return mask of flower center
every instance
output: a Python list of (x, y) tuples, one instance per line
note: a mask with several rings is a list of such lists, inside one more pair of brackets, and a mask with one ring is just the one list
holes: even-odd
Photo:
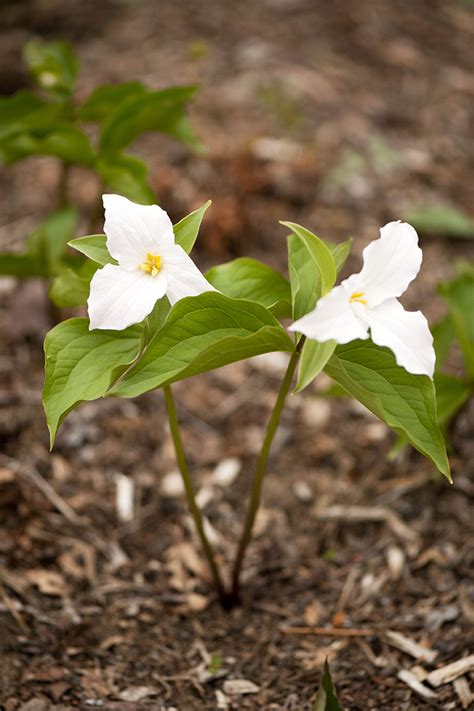
[(360, 303), (364, 305), (368, 304), (367, 300), (363, 298), (365, 296), (365, 292), (353, 292), (350, 298), (350, 303), (354, 303), (355, 302)]
[(139, 269), (148, 274), (154, 277), (159, 273), (162, 267), (162, 260), (161, 256), (148, 253), (145, 261), (139, 265)]

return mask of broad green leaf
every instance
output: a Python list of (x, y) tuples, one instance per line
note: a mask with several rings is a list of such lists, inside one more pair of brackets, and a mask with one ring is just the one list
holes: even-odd
[(352, 246), (353, 241), (354, 240), (350, 239), (335, 245), (329, 242), (325, 242), (331, 252), (334, 259), (337, 274), (339, 274), (347, 259), (350, 253)]
[(332, 680), (328, 663), (326, 658), (324, 665), (324, 672), (320, 687), (317, 694), (313, 707), (313, 711), (344, 711), (337, 698)]
[(436, 373), (434, 379), (436, 391), (436, 397), (438, 417), (439, 422), (442, 427), (446, 427), (452, 418), (474, 392), (474, 386), (471, 386), (460, 379), (456, 377), (442, 373)]
[(91, 235), (73, 239), (68, 242), (69, 246), (80, 252), (90, 259), (101, 265), (110, 264), (117, 264), (117, 261), (113, 259), (108, 251), (106, 244), (106, 235), (102, 234)]
[(334, 351), (336, 346), (336, 342), (332, 340), (322, 343), (311, 340), (305, 340), (302, 350), (298, 366), (298, 370), (297, 383), (294, 392), (299, 392), (309, 385), (317, 375), (321, 372)]
[(28, 91), (20, 91), (13, 95), (5, 97), (0, 97), (0, 147), (6, 140), (19, 133), (30, 130), (46, 130), (52, 123), (57, 122), (62, 112), (60, 106), (48, 104)]
[(263, 306), (249, 301), (233, 299), (216, 292), (206, 292), (198, 296), (183, 298), (172, 308), (164, 325), (145, 351), (141, 358), (111, 390), (109, 394), (127, 397), (133, 397), (158, 387), (256, 355), (273, 351), (294, 351), (293, 343), (278, 321)]
[(295, 223), (289, 222), (281, 222), (279, 223), (287, 227), (298, 237), (302, 240), (307, 249), (316, 269), (318, 276), (318, 291), (317, 298), (328, 293), (335, 283), (337, 274), (335, 261), (330, 249), (322, 240), (305, 228)]
[(27, 131), (15, 134), (0, 144), (0, 160), (8, 164), (32, 155), (46, 155), (58, 157), (64, 161), (90, 167), (94, 166), (95, 156), (89, 138), (78, 128), (72, 125), (64, 124), (51, 125), (44, 129)]
[(462, 273), (450, 282), (439, 285), (439, 291), (447, 303), (457, 338), (459, 341), (463, 354), (467, 371), (470, 377), (474, 379), (474, 270), (465, 269)]
[(49, 291), (49, 296), (52, 302), (57, 306), (63, 308), (81, 306), (86, 304), (90, 288), (90, 281), (93, 275), (99, 266), (97, 263), (84, 260), (84, 264), (77, 270), (70, 268), (66, 268), (55, 278)]
[(171, 307), (168, 298), (165, 297), (158, 300), (150, 315), (145, 319), (144, 326), (144, 330), (142, 342), (143, 346), (148, 345), (152, 339), (156, 336), (159, 330), (163, 325), (167, 317)]
[(96, 168), (103, 181), (113, 192), (118, 193), (138, 203), (147, 205), (156, 203), (156, 199), (153, 191), (148, 181), (148, 167), (144, 162), (132, 156), (126, 155), (114, 155), (106, 158), (98, 160)]
[(103, 123), (99, 143), (100, 152), (104, 155), (119, 152), (140, 135), (149, 131), (159, 131), (170, 135), (182, 141), (195, 150), (201, 146), (189, 127), (185, 113), (185, 108), (196, 92), (196, 86), (174, 87), (159, 91), (148, 91), (132, 96), (119, 104), (115, 110), (110, 113)]
[(66, 415), (81, 402), (93, 400), (103, 396), (111, 384), (134, 360), (139, 352), (142, 330), (142, 326), (134, 326), (121, 331), (94, 330), (89, 332), (89, 321), (85, 318), (74, 318), (60, 323), (47, 334), (45, 341), (45, 382), (43, 392), (43, 400), (52, 446), (59, 426)]
[(45, 267), (35, 255), (27, 254), (0, 253), (0, 275), (4, 275), (13, 276), (21, 278), (41, 276), (48, 276), (47, 271)]
[(433, 344), (436, 355), (436, 370), (439, 371), (446, 361), (455, 337), (454, 326), (450, 315), (448, 314), (431, 327), (434, 343)]
[(24, 48), (24, 57), (34, 78), (42, 88), (60, 95), (68, 95), (72, 93), (79, 65), (76, 57), (69, 43), (65, 41), (46, 42), (39, 39), (35, 39), (28, 42)]
[(265, 264), (250, 258), (239, 258), (230, 262), (212, 268), (207, 272), (206, 277), (211, 284), (219, 291), (231, 297), (251, 300), (261, 304), (266, 307), (276, 316), (282, 318), (291, 318), (291, 290), (289, 282), (282, 275)]
[(201, 206), (201, 207), (187, 215), (174, 225), (175, 241), (189, 254), (193, 247), (199, 232), (200, 226), (205, 213), (212, 203), (213, 201), (209, 200)]
[[(438, 420), (439, 424), (446, 436), (451, 421), (469, 398), (474, 395), (474, 386), (470, 385), (457, 377), (437, 372), (434, 376), (434, 381), (436, 392), (436, 399)], [(404, 436), (398, 435), (388, 455), (389, 459), (393, 459), (408, 445), (408, 439)]]
[(78, 209), (71, 205), (60, 209), (50, 214), (30, 235), (27, 240), (28, 248), (28, 253), (36, 256), (43, 265), (46, 272), (51, 275), (57, 272), (58, 264), (64, 254), (65, 248), (75, 231), (78, 219)]
[(416, 229), (423, 233), (441, 234), (448, 237), (469, 238), (474, 238), (474, 223), (468, 215), (460, 209), (449, 205), (439, 205), (435, 206), (422, 206), (413, 208), (407, 216), (406, 221), (413, 225)]
[(292, 233), (288, 238), (288, 259), (292, 301), (292, 312), (293, 320), (297, 320), (313, 309), (319, 296), (319, 288), (317, 274), (312, 260), (309, 255), (308, 251), (301, 239)]
[(133, 96), (144, 93), (148, 90), (139, 82), (132, 81), (123, 83), (99, 86), (90, 96), (80, 108), (78, 112), (79, 119), (87, 121), (103, 121), (110, 113), (116, 109), (119, 104)]
[(357, 340), (345, 345), (339, 345), (323, 370), (351, 395), (363, 404), (396, 432), (406, 436), (413, 446), (433, 462), (439, 470), (451, 481), (444, 440), (437, 420), (435, 392), (434, 384), (427, 376), (413, 375), (397, 365), (394, 356), (388, 349), (377, 346), (370, 341)]

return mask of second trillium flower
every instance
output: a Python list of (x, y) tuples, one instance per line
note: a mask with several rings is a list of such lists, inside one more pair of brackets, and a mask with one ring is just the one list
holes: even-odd
[(90, 321), (90, 330), (97, 329), (121, 330), (142, 320), (151, 313), (156, 302), (166, 295), (172, 305), (182, 298), (196, 295), (214, 289), (183, 249), (175, 243), (172, 223), (167, 213), (157, 205), (145, 206), (136, 204), (119, 195), (104, 195), (106, 245), (110, 254), (116, 260), (118, 265), (108, 264), (96, 272), (91, 280), (88, 310)]
[(289, 329), (305, 334), (308, 338), (321, 342), (333, 340), (342, 345), (356, 339), (367, 339), (370, 333), (373, 342), (391, 349), (395, 356), (397, 363), (411, 373), (433, 376), (435, 361), (432, 336), (426, 319), (420, 311), (407, 312), (398, 300), (418, 273), (422, 262), (422, 254), (415, 229), (407, 223), (391, 222), (380, 229), (380, 238), (367, 245), (363, 252), (364, 263), (362, 270), (346, 279), (319, 300), (314, 310), (295, 322)]

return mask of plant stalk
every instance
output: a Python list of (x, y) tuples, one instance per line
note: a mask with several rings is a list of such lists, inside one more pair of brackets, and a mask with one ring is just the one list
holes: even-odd
[(281, 415), (293, 378), (303, 344), (305, 340), (303, 336), (298, 343), (296, 350), (291, 357), (277, 396), (276, 402), (270, 417), (260, 453), (257, 462), (243, 530), (239, 543), (232, 573), (231, 601), (235, 604), (239, 603), (240, 593), (240, 576), (246, 551), (251, 539), (256, 516), (260, 505), (262, 488), (267, 463), (272, 443), (279, 424)]
[(192, 516), (213, 578), (214, 584), (220, 600), (223, 606), (227, 606), (227, 595), (219, 569), (216, 562), (213, 549), (205, 532), (202, 515), (197, 504), (181, 438), (175, 404), (170, 385), (165, 385), (163, 388), (170, 428), (171, 435), (173, 440), (177, 461), (182, 477), (185, 489), (187, 501)]

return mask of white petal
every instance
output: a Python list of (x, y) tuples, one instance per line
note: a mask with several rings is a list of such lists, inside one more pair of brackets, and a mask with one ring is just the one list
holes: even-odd
[(171, 249), (167, 250), (163, 264), (163, 271), (166, 277), (168, 283), (167, 294), (169, 300), (172, 305), (184, 297), (197, 295), (207, 291), (212, 291), (216, 289), (209, 283), (201, 273), (192, 260), (180, 246), (176, 245)]
[(105, 210), (105, 221), (104, 230), (107, 236), (107, 247), (111, 255), (126, 269), (136, 269), (139, 264), (145, 261), (147, 253), (159, 255), (170, 245), (174, 244), (174, 236), (172, 223), (166, 212), (157, 205), (142, 206), (118, 195), (103, 195), (103, 202)]
[(298, 320), (290, 326), (290, 330), (299, 332), (314, 340), (324, 342), (332, 339), (341, 344), (347, 343), (355, 339), (368, 339), (368, 327), (362, 320), (355, 315), (350, 303), (348, 294), (342, 285), (334, 288), (317, 302), (315, 309)]
[(380, 231), (380, 238), (371, 242), (363, 251), (364, 264), (360, 273), (353, 275), (343, 282), (347, 289), (352, 292), (365, 292), (369, 307), (374, 307), (386, 299), (400, 296), (419, 272), (422, 260), (422, 251), (418, 245), (418, 236), (414, 228), (409, 224), (398, 221), (386, 224)]
[(433, 338), (426, 319), (420, 311), (412, 312), (405, 311), (401, 303), (396, 299), (389, 299), (373, 309), (366, 309), (365, 313), (367, 321), (370, 326), (372, 339), (376, 344), (390, 348), (394, 354), (397, 363), (411, 373), (433, 376), (435, 364), (435, 352), (433, 346)]
[(90, 322), (89, 330), (104, 329), (121, 330), (133, 324), (141, 322), (152, 310), (157, 300), (165, 294), (167, 286), (166, 277), (161, 273), (154, 277), (138, 270), (128, 271), (119, 266), (108, 264), (95, 273), (91, 281), (88, 303), (88, 311)]

